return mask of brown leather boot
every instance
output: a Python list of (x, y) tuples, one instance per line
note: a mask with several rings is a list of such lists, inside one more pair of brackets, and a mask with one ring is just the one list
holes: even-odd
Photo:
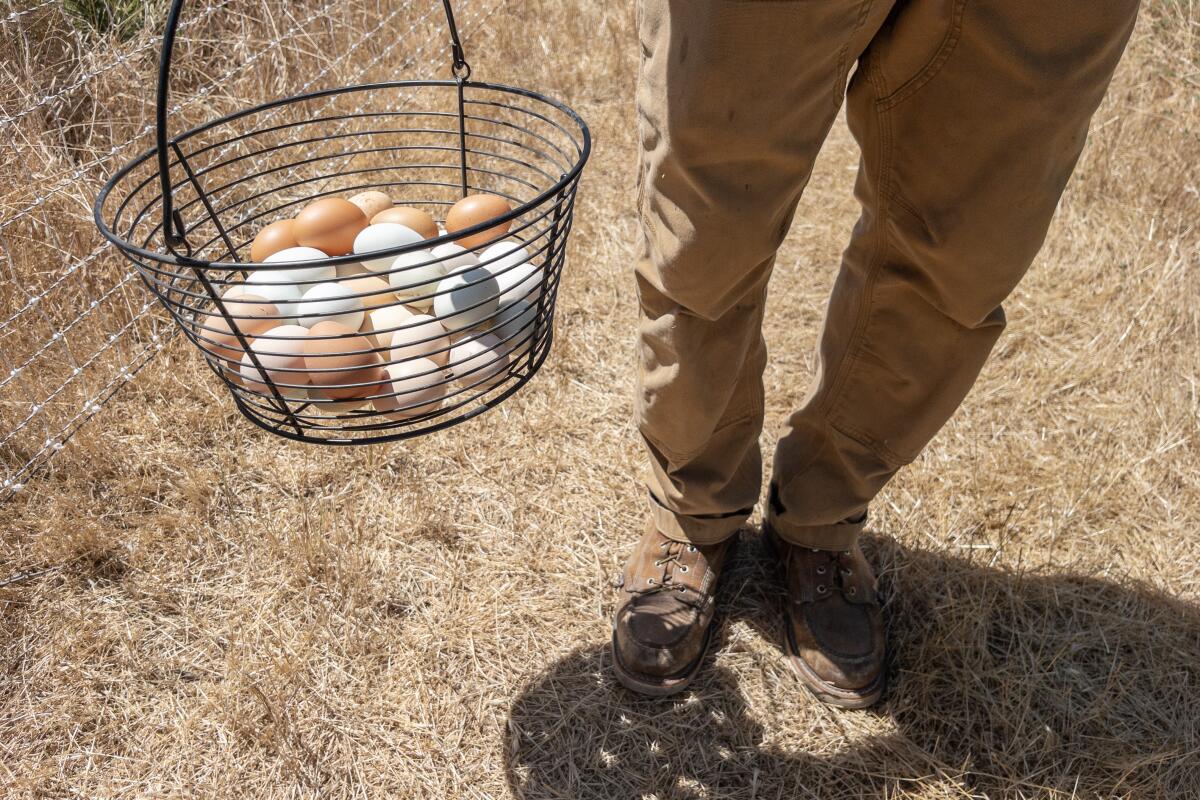
[(885, 681), (884, 663), (885, 651), (882, 611), (877, 597), (875, 576), (857, 543), (848, 551), (819, 550), (790, 544), (781, 539), (767, 526), (764, 531), (768, 544), (775, 549), (784, 572), (788, 596), (786, 635), (789, 660), (800, 680), (824, 703), (847, 708), (864, 708), (875, 703), (882, 694)]
[(665, 696), (685, 689), (699, 669), (708, 646), (715, 605), (715, 589), (722, 569), (732, 553), (736, 535), (717, 545), (699, 547), (669, 539), (649, 523), (617, 584), (619, 596), (614, 617), (612, 642), (616, 676), (629, 689), (648, 695)]

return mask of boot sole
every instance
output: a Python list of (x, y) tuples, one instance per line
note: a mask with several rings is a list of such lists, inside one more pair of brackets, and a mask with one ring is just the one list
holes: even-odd
[(700, 652), (684, 673), (678, 676), (659, 679), (633, 672), (624, 666), (621, 661), (614, 631), (611, 642), (614, 672), (620, 684), (631, 691), (651, 697), (667, 697), (683, 691), (689, 686), (702, 666), (710, 644), (713, 624), (710, 620)]
[[(886, 683), (886, 677), (883, 671), (867, 686), (855, 689), (846, 689), (830, 684), (813, 671), (800, 655), (793, 638), (793, 623), (790, 607), (785, 612), (786, 631), (785, 638), (788, 663), (793, 673), (807, 690), (823, 703), (835, 707), (858, 710), (867, 708), (875, 704), (881, 699)], [(763, 537), (768, 550), (779, 561), (780, 552), (774, 531), (770, 530)]]

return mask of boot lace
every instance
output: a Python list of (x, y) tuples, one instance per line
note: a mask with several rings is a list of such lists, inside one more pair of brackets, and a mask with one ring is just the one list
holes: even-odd
[(845, 580), (853, 576), (853, 569), (850, 565), (850, 558), (852, 554), (850, 550), (836, 551), (823, 551), (812, 548), (813, 553), (826, 553), (828, 557), (814, 568), (821, 581), (816, 586), (817, 596), (823, 598), (828, 597), (831, 591), (836, 590), (851, 598), (855, 597), (858, 589), (853, 585), (847, 586)]
[(682, 573), (688, 573), (690, 568), (682, 560), (685, 553), (692, 553), (696, 551), (696, 546), (668, 539), (662, 542), (660, 547), (666, 552), (652, 563), (663, 570), (659, 579), (651, 578), (646, 581), (653, 587), (648, 591), (666, 591), (675, 590), (681, 592), (685, 590), (685, 585), (675, 582), (675, 569)]

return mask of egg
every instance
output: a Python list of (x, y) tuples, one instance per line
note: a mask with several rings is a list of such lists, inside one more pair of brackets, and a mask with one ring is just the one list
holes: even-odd
[[(294, 285), (287, 281), (288, 276), (277, 273), (262, 272), (251, 274), (250, 278), (255, 281), (244, 284), (247, 295), (258, 296), (275, 305), (279, 316), (284, 319), (280, 320), (279, 324), (289, 321), (293, 321), (296, 314), (296, 305), (301, 297), (301, 291)], [(285, 282), (275, 283), (268, 282), (272, 279), (281, 279)]]
[[(424, 241), (423, 237), (412, 229), (397, 223), (385, 222), (370, 225), (357, 235), (353, 243), (353, 252), (358, 255), (399, 248)], [(375, 273), (384, 273), (391, 269), (396, 256), (388, 256), (380, 258), (363, 260), (362, 264), (368, 270)]]
[(346, 287), (359, 297), (365, 310), (369, 310), (398, 303), (396, 296), (389, 283), (377, 276), (372, 274), (365, 275), (339, 280), (340, 284)]
[(448, 275), (474, 267), (479, 266), (480, 260), (476, 255), (456, 243), (446, 243), (435, 247), (431, 251), (434, 257), (441, 260), (443, 271)]
[(505, 379), (509, 363), (509, 357), (507, 351), (497, 338), (489, 333), (471, 337), (466, 337), (457, 341), (452, 348), (447, 366), (456, 381), (466, 388), (481, 390), (491, 388)]
[(384, 393), (373, 398), (373, 406), (386, 417), (398, 421), (424, 415), (437, 410), (441, 405), (447, 389), (445, 371), (430, 359), (419, 358), (410, 361), (389, 365), (387, 371), (389, 382)]
[(438, 262), (430, 251), (422, 249), (398, 256), (393, 263), (389, 280), (401, 301), (420, 310), (428, 310), (433, 303), (432, 295), (438, 284), (446, 276), (442, 264)]
[(337, 323), (355, 331), (361, 326), (364, 318), (364, 304), (355, 294), (353, 290), (338, 283), (329, 282), (316, 285), (306, 291), (298, 305), (299, 324), (307, 328), (312, 328), (319, 323), (330, 321)]
[(270, 223), (258, 233), (251, 244), (250, 254), (252, 262), (262, 262), (274, 253), (298, 246), (294, 231), (294, 220), (286, 219)]
[(424, 358), (434, 361), (440, 366), (444, 366), (448, 360), (451, 343), (444, 327), (433, 317), (425, 315), (415, 315), (403, 322), (402, 326), (391, 335), (391, 349), (388, 358), (388, 362), (397, 362), (417, 358)]
[(523, 351), (522, 347), (533, 335), (537, 311), (536, 307), (523, 300), (518, 300), (501, 308), (492, 321), (493, 326), (490, 332), (495, 336), (510, 353), (514, 361)]
[(370, 388), (383, 377), (381, 365), (382, 361), (371, 342), (352, 329), (334, 321), (323, 321), (313, 326), (304, 345), (304, 362), (316, 396), (327, 399), (348, 400), (360, 397), (365, 386)]
[[(448, 213), (445, 222), (446, 230), (452, 234), (487, 222), (512, 211), (511, 205), (503, 198), (489, 194), (477, 194), (466, 197), (455, 203)], [(507, 233), (511, 225), (511, 221), (505, 221), (479, 232), (456, 241), (465, 248), (472, 249), (500, 238)]]
[[(288, 282), (300, 285), (301, 293), (308, 287), (302, 285), (333, 280), (337, 273), (335, 266), (324, 264), (319, 264), (308, 267), (298, 266), (285, 269), (267, 270), (254, 270), (251, 275), (265, 275), (270, 273), (273, 277), (268, 281), (274, 283), (283, 283)], [(309, 247), (294, 247), (273, 254), (265, 259), (264, 263), (272, 264), (317, 261), (329, 258), (325, 252)]]
[(411, 319), (414, 315), (409, 309), (402, 305), (397, 304), (367, 311), (363, 323), (360, 327), (360, 334), (366, 337), (378, 348), (386, 349), (391, 347), (394, 331)]
[(452, 275), (439, 283), (433, 305), (435, 315), (448, 330), (453, 331), (472, 327), (491, 317), (499, 308), (500, 287), (498, 281), (487, 269), (477, 267), (470, 270)]
[(283, 396), (297, 399), (307, 397), (308, 374), (304, 371), (304, 345), (309, 333), (308, 329), (298, 325), (285, 325), (264, 330), (250, 345), (250, 349), (258, 359), (260, 364), (266, 372), (266, 378), (254, 365), (249, 352), (243, 354), (240, 371), (243, 384), (252, 391), (267, 395), (272, 394), (266, 380), (272, 381)]
[(411, 207), (397, 206), (385, 210), (371, 217), (371, 224), (391, 223), (403, 225), (415, 231), (425, 239), (437, 237), (439, 232), (437, 224), (427, 212)]
[(500, 284), (500, 301), (503, 306), (519, 299), (535, 304), (541, 293), (541, 277), (539, 268), (530, 262), (531, 257), (528, 249), (518, 240), (507, 240), (488, 247), (480, 256), (481, 263), (496, 277)]
[(331, 256), (340, 256), (352, 252), (355, 237), (368, 225), (367, 217), (357, 206), (345, 199), (334, 197), (326, 197), (309, 204), (297, 216), (294, 223), (294, 234), (299, 245), (315, 248)]
[(348, 201), (360, 209), (368, 220), (372, 220), (377, 215), (393, 206), (393, 202), (387, 194), (381, 191), (372, 190), (358, 193), (350, 197)]
[[(220, 367), (236, 372), (244, 352), (234, 330), (220, 313), (202, 315), (197, 321), (194, 330), (199, 346), (208, 353), (216, 357)], [(275, 305), (260, 297), (244, 294), (238, 297), (238, 302), (232, 304), (236, 309), (226, 306), (234, 320), (237, 329), (248, 340), (262, 332), (279, 325), (279, 310)]]

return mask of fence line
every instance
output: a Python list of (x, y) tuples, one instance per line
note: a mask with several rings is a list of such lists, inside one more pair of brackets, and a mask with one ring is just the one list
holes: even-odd
[[(110, 300), (129, 299), (123, 292), (137, 275), (131, 268), (121, 273), (101, 295), (88, 301), (72, 320), (55, 324), (44, 311), (54, 294), (68, 287), (73, 276), (84, 280), (83, 268), (97, 263), (110, 250), (103, 244), (96, 244), (92, 250), (71, 262), (41, 290), (26, 293), (25, 303), (0, 322), (0, 357), (8, 368), (7, 375), (0, 369), (0, 408), (26, 405), (28, 412), (14, 421), (0, 416), (0, 463), (8, 473), (0, 485), (0, 502), (22, 489), (32, 473), (47, 462), (85, 423), (97, 414), (178, 332), (173, 326), (162, 328), (154, 305), (144, 299), (137, 308), (129, 307), (126, 320), (77, 362), (72, 354), (66, 336), (78, 327), (112, 323), (109, 314), (94, 314)], [(0, 256), (8, 259), (15, 288), (21, 283), (2, 231), (41, 210), (42, 221), (50, 228), (44, 207), (56, 196), (98, 166), (130, 157), (134, 144), (154, 131), (149, 123), (125, 141), (60, 177), (56, 185), (0, 224)], [(4, 397), (3, 390), (15, 388), (18, 379), (38, 371), (31, 367), (61, 343), (66, 350), (72, 371), (48, 392), (40, 392), (40, 399), (27, 391), (27, 405)], [(93, 391), (83, 391), (84, 398), (63, 424), (56, 425), (45, 419), (48, 432), (41, 441), (28, 441), (34, 423), (44, 418), (60, 396), (77, 381), (83, 383), (91, 367), (112, 366), (117, 369)], [(205, 83), (171, 108), (173, 114), (201, 101), (230, 78), (297, 34), (297, 26), (290, 26), (287, 36), (280, 36), (260, 47), (254, 56), (238, 62), (221, 75)], [(413, 0), (396, 5), (366, 32), (348, 45), (342, 57), (331, 60), (291, 93), (306, 92), (344, 63), (343, 59), (385, 28), (394, 18), (411, 10)], [(28, 315), (42, 309), (42, 321), (54, 329), (26, 355), (13, 360), (7, 352), (6, 339), (34, 322)], [(459, 4), (478, 11), (464, 16), (464, 31), (468, 36), (482, 29), (484, 24), (508, 0), (459, 0)], [(346, 83), (359, 82), (394, 50), (390, 46), (355, 68)], [(404, 43), (433, 13), (440, 13), (440, 3), (432, 2), (433, 7), (391, 40), (394, 46)], [(424, 41), (390, 68), (401, 69), (423, 57), (431, 44), (445, 45), (440, 39)], [(322, 18), (336, 5), (332, 0), (296, 24), (301, 28)], [(46, 3), (0, 20), (8, 23), (54, 3)], [(238, 0), (221, 0), (204, 11), (204, 18)], [(121, 349), (127, 340), (142, 345), (121, 361)], [(137, 46), (137, 53), (158, 45), (153, 37)], [(75, 80), (58, 95), (78, 90), (85, 83)], [(129, 62), (131, 54), (113, 56), (116, 64)], [(91, 81), (106, 71), (104, 67), (89, 72)], [(17, 436), (26, 433), (20, 452), (15, 447)], [(69, 248), (60, 248), (65, 260), (73, 258)], [(147, 333), (141, 322), (147, 317), (151, 327)], [(21, 112), (27, 117), (36, 107)], [(47, 106), (42, 98), (37, 107)]]

